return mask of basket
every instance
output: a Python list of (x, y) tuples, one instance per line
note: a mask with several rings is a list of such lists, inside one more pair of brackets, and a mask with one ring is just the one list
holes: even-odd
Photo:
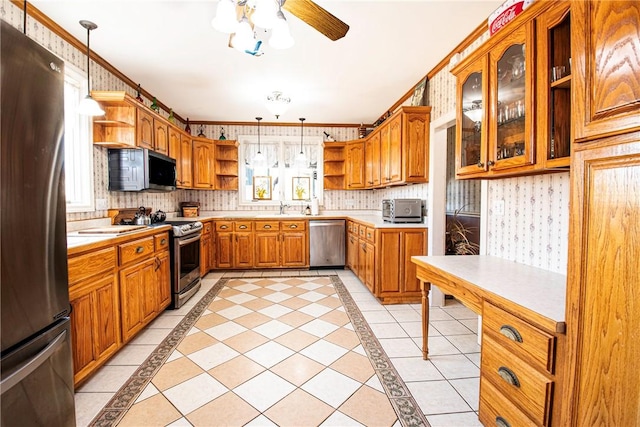
[(200, 203), (198, 202), (181, 202), (180, 205), (182, 212), (182, 216), (185, 217), (198, 217), (199, 215)]

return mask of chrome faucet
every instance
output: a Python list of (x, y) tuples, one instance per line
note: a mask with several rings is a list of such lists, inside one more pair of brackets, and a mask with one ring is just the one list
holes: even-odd
[(286, 207), (287, 208), (291, 206), (288, 204), (284, 204), (283, 201), (280, 201), (280, 215), (284, 215), (284, 211)]

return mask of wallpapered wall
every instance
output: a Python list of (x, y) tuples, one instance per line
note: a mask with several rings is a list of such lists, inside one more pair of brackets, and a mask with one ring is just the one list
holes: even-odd
[[(566, 273), (568, 251), (569, 173), (556, 173), (524, 177), (492, 180), (488, 180), (488, 201), (487, 254), (505, 258), (537, 267), (561, 273)], [(428, 82), (428, 101), (432, 108), (432, 120), (436, 120), (443, 115), (455, 110), (456, 79), (450, 72), (451, 67), (448, 65)], [(473, 186), (479, 185), (479, 181), (469, 181), (461, 187), (459, 181), (447, 190), (447, 202), (454, 201), (453, 206), (447, 205), (447, 209), (456, 208), (455, 201), (472, 191)], [(465, 57), (490, 37), (487, 32), (461, 53), (461, 57)], [(504, 199), (504, 215), (496, 215), (495, 204)]]

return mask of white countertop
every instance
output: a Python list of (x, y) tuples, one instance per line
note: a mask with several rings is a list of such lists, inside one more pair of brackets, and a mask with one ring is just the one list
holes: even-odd
[(561, 274), (530, 266), (502, 258), (489, 256), (413, 256), (412, 260), (432, 266), (464, 281), (472, 284), (485, 291), (507, 300), (539, 314), (558, 323), (565, 323), (566, 281), (566, 275)]

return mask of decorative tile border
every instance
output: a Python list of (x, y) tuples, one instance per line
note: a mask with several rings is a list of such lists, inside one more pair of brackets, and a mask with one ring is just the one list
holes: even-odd
[[(212, 287), (141, 365), (93, 420), (89, 426), (102, 427), (116, 426), (148, 384), (216, 296), (226, 285), (230, 279), (242, 279), (251, 277), (231, 277), (221, 279)], [(356, 332), (391, 403), (400, 421), (403, 426), (430, 426), (404, 382), (398, 374), (352, 297), (337, 275), (324, 276), (329, 277)], [(291, 277), (310, 277), (317, 278), (322, 276), (311, 276), (301, 275)], [(279, 279), (285, 277), (273, 277)]]

